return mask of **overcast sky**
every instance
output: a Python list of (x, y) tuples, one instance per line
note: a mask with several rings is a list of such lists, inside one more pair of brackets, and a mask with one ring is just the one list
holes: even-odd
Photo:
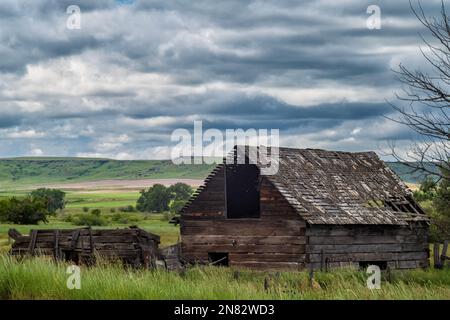
[[(408, 130), (384, 118), (392, 110), (385, 101), (395, 101), (393, 94), (400, 88), (391, 70), (401, 62), (410, 67), (423, 67), (424, 63), (419, 50), (419, 33), (426, 33), (411, 12), (408, 1), (314, 1), (274, 0), (270, 1), (152, 0), (0, 0), (0, 157), (25, 156), (89, 156), (128, 159), (169, 158), (170, 136), (175, 128), (193, 128), (193, 120), (203, 120), (204, 127), (217, 129), (253, 128), (280, 129), (281, 146), (353, 151), (380, 150), (388, 140), (396, 139), (403, 148), (413, 136)], [(366, 27), (367, 6), (377, 4), (381, 10), (381, 30), (371, 30)], [(68, 5), (78, 5), (81, 10), (81, 30), (71, 30), (66, 27)], [(422, 4), (427, 14), (436, 16), (441, 2), (426, 0)]]

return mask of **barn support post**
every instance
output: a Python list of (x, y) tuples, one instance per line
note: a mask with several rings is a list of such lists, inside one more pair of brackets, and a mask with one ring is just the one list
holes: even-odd
[(88, 231), (89, 235), (90, 248), (90, 252), (93, 253), (94, 253), (95, 250), (93, 237), (92, 234), (92, 229), (89, 225)]
[(31, 239), (30, 241), (28, 250), (30, 254), (31, 255), (33, 256), (35, 251), (36, 243), (37, 238), (38, 230), (32, 230), (31, 233)]
[(269, 280), (266, 276), (264, 279), (264, 289), (266, 292), (269, 291), (270, 286), (269, 285)]
[(321, 251), (320, 255), (321, 254), (320, 269), (322, 272), (324, 269), (324, 263), (325, 265), (324, 256), (324, 252), (322, 249)]
[(442, 268), (441, 257), (439, 251), (440, 251), (439, 248), (440, 247), (439, 243), (434, 243), (433, 249), (434, 257), (434, 268), (436, 269), (440, 269)]
[(387, 280), (390, 284), (392, 282), (392, 278), (391, 267), (389, 266), (387, 266), (386, 270), (387, 276)]
[(310, 288), (314, 287), (313, 286), (314, 276), (314, 270), (311, 268), (309, 271), (309, 275), (308, 279), (309, 283), (308, 283)]
[(59, 246), (59, 231), (58, 229), (54, 231), (54, 260), (57, 261), (60, 259)]
[(443, 268), (445, 264), (445, 262), (446, 258), (448, 260), (449, 257), (447, 257), (448, 245), (448, 240), (447, 240), (445, 241), (444, 242), (443, 247), (441, 255), (441, 263)]

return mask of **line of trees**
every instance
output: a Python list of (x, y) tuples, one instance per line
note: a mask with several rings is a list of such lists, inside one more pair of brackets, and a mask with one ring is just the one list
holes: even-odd
[(14, 197), (0, 201), (0, 222), (19, 224), (37, 224), (40, 222), (48, 223), (48, 216), (54, 215), (57, 210), (62, 210), (65, 205), (65, 193), (56, 189), (51, 189), (41, 188), (34, 191), (22, 198)]

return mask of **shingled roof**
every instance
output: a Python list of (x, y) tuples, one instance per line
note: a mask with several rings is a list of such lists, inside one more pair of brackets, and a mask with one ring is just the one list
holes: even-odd
[(421, 208), (412, 198), (412, 193), (394, 172), (382, 162), (374, 152), (360, 152), (356, 153), (306, 149), (279, 148), (279, 171), (274, 175), (266, 175), (267, 179), (273, 184), (302, 218), (310, 224), (328, 224), (332, 225), (345, 224), (371, 225), (375, 224), (392, 225), (405, 225), (413, 221), (429, 221)]
[(382, 162), (374, 152), (363, 152), (357, 153), (329, 151), (313, 149), (300, 149), (280, 148), (279, 167), (278, 173), (267, 177), (287, 200), (308, 223), (313, 224), (386, 224), (399, 225), (406, 224), (410, 221), (427, 221), (427, 218), (421, 209), (412, 198), (412, 193), (394, 172)]

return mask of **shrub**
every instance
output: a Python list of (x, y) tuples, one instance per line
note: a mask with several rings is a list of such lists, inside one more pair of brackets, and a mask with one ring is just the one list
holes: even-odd
[(136, 209), (131, 205), (129, 205), (125, 207), (121, 207), (120, 206), (119, 211), (124, 212), (136, 212)]
[(142, 215), (138, 214), (128, 213), (115, 213), (115, 214), (111, 216), (111, 220), (116, 223), (121, 224), (125, 224), (136, 223), (142, 221), (143, 219)]
[(41, 199), (46, 203), (48, 211), (53, 213), (57, 211), (59, 209), (60, 210), (64, 209), (65, 205), (65, 192), (61, 191), (62, 190), (54, 189), (40, 188), (35, 190), (30, 193), (30, 196), (34, 198)]
[(89, 214), (81, 214), (71, 218), (72, 225), (73, 224), (79, 226), (104, 226), (108, 225), (108, 221), (103, 217), (99, 215), (95, 215), (91, 213), (87, 213)]
[(14, 197), (10, 199), (0, 201), (0, 221), (7, 222), (15, 224), (37, 224), (40, 222), (48, 223), (47, 217), (52, 214), (48, 210), (47, 203), (44, 199), (40, 198), (35, 198), (28, 196), (22, 199), (18, 199)]
[(162, 212), (166, 211), (170, 209), (170, 204), (174, 202), (172, 211), (183, 206), (182, 205), (191, 197), (193, 190), (189, 185), (182, 183), (178, 183), (167, 188), (160, 184), (156, 184), (147, 190), (148, 191), (142, 190), (141, 195), (137, 202), (136, 208), (140, 211), (147, 212)]
[(170, 194), (165, 186), (160, 184), (155, 184), (146, 191), (144, 190), (141, 191), (141, 195), (137, 202), (136, 208), (142, 212), (162, 212), (168, 210), (168, 207), (170, 199)]
[(177, 201), (178, 200), (186, 202), (191, 196), (193, 192), (193, 188), (190, 186), (184, 183), (176, 183), (168, 188), (168, 193), (169, 191), (171, 200)]
[(101, 210), (99, 209), (96, 209), (92, 210), (91, 214), (95, 216), (100, 217), (101, 213)]
[(450, 173), (448, 173), (448, 178), (441, 181), (436, 191), (436, 196), (433, 202), (435, 206), (438, 213), (449, 218), (450, 218)]
[(436, 181), (432, 178), (431, 177), (427, 177), (422, 181), (420, 185), (419, 190), (414, 191), (413, 195), (416, 201), (424, 201), (433, 200), (436, 196), (437, 185)]
[(450, 238), (450, 173), (443, 171), (442, 170), (444, 178), (438, 183), (430, 178), (425, 179), (421, 184), (419, 191), (414, 192), (414, 196), (416, 200), (420, 201), (422, 206), (430, 217), (431, 218), (430, 231), (430, 242), (441, 242)]
[(88, 213), (89, 211), (89, 207), (84, 207), (82, 208), (83, 212)]
[(166, 212), (163, 213), (162, 218), (161, 220), (164, 221), (168, 221), (172, 220), (175, 216), (178, 216), (175, 213), (166, 211)]
[(172, 200), (169, 206), (170, 212), (175, 214), (179, 212), (184, 206), (186, 202), (185, 200)]
[(68, 215), (64, 215), (62, 218), (63, 221), (65, 222), (69, 222), (69, 223), (73, 222), (73, 215), (69, 214)]
[(450, 239), (450, 217), (445, 216), (437, 214), (431, 214), (430, 232), (430, 236), (429, 241), (432, 242), (442, 242), (446, 240)]

